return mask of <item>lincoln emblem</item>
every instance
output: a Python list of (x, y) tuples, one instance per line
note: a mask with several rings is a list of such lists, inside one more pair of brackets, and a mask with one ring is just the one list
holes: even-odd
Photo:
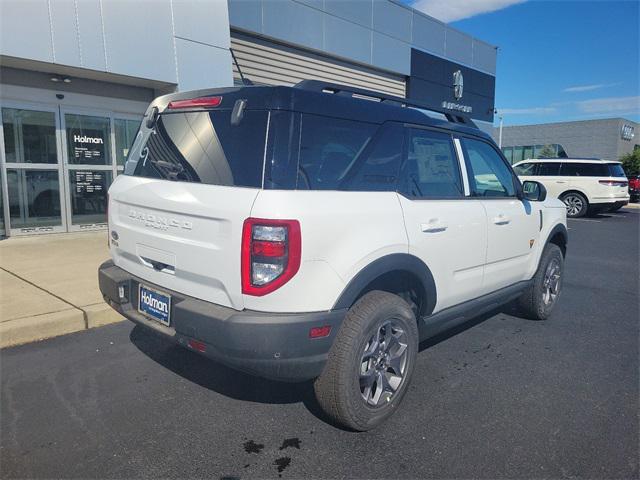
[(458, 70), (453, 73), (454, 98), (457, 100), (461, 99), (463, 95), (463, 91), (464, 83), (462, 72)]

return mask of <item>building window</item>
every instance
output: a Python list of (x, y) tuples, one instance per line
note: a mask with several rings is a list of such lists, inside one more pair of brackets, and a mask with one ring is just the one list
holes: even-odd
[(66, 129), (67, 137), (68, 159), (68, 164), (105, 165), (112, 165), (111, 152), (110, 136), (110, 119), (106, 117), (99, 117), (75, 114), (65, 114)]
[(513, 148), (511, 147), (507, 147), (502, 149), (506, 159), (512, 164), (514, 163), (513, 158)]
[(61, 225), (60, 192), (58, 170), (7, 169), (7, 182), (9, 197), (10, 220), (12, 228), (24, 228), (51, 227)]
[[(531, 145), (508, 147), (503, 147), (502, 150), (508, 160), (512, 163), (516, 163), (528, 159), (551, 158), (569, 158), (563, 147), (559, 144), (547, 144), (545, 145)], [(513, 153), (511, 157), (506, 153), (512, 149), (513, 149)]]
[(97, 224), (106, 223), (106, 212), (107, 198), (106, 193), (112, 180), (112, 172), (107, 170), (74, 170), (69, 171), (70, 190), (71, 216), (72, 224)]
[(3, 129), (5, 146), (5, 158), (7, 163), (28, 163), (57, 164), (57, 159), (55, 115), (53, 112), (27, 110), (8, 108), (2, 108)]

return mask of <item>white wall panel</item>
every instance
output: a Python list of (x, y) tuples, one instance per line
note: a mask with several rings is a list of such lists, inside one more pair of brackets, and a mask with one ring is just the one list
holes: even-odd
[(0, 54), (48, 62), (53, 62), (53, 51), (51, 41), (51, 33), (48, 4), (46, 0), (1, 0), (0, 5)]
[(134, 1), (112, 0), (102, 2), (102, 9), (106, 41), (108, 71), (138, 77), (176, 83), (176, 74), (171, 5), (169, 0), (156, 0)]
[(103, 27), (100, 0), (80, 0), (76, 2), (78, 13), (78, 21), (80, 37), (79, 44), (81, 59), (81, 67), (102, 71), (107, 71), (107, 64), (105, 56), (105, 48), (103, 32)]
[(232, 60), (229, 50), (210, 46), (177, 38), (176, 43), (178, 66), (179, 90), (183, 91), (208, 88), (223, 87), (228, 87), (233, 85), (231, 66)]
[(56, 0), (49, 3), (51, 10), (51, 23), (53, 31), (53, 44), (55, 56), (55, 62), (66, 65), (76, 65), (80, 64), (80, 53), (78, 39), (75, 4), (74, 0)]
[(226, 0), (213, 0), (209, 1), (197, 0), (172, 0), (174, 19), (175, 35), (182, 38), (200, 42), (210, 45), (226, 48), (229, 48), (229, 20)]

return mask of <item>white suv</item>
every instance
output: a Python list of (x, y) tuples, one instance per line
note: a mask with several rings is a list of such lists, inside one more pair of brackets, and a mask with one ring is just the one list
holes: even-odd
[(253, 374), (288, 381), (313, 380), (319, 404), (336, 423), (357, 430), (369, 430), (393, 413), (404, 395), (415, 364), (420, 341), (516, 298), (529, 318), (545, 319), (560, 295), (567, 238), (565, 207), (556, 199), (545, 200), (545, 187), (533, 181), (522, 185), (489, 136), (463, 117), (448, 115), (448, 120), (436, 119), (417, 109), (403, 106), (409, 100), (307, 80), (294, 87), (240, 87), (173, 94), (156, 99), (148, 109), (122, 174), (111, 186), (108, 217), (112, 260), (99, 267), (99, 285), (106, 301), (128, 319), (194, 351)]
[(515, 172), (523, 181), (534, 180), (543, 184), (546, 188), (549, 195), (562, 200), (566, 205), (568, 217), (581, 217), (588, 213), (595, 213), (607, 211), (615, 211), (629, 203), (628, 181), (620, 162), (614, 162), (602, 160), (580, 159), (538, 159), (519, 162), (513, 166)]

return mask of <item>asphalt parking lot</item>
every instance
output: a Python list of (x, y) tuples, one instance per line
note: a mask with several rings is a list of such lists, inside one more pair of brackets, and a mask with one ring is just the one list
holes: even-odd
[(638, 333), (639, 224), (640, 209), (623, 209), (620, 213), (569, 221), (570, 239), (563, 296), (549, 321), (539, 323), (519, 318), (511, 306), (477, 320), (448, 336), (423, 345), (410, 389), (399, 412), (378, 430), (360, 434), (339, 430), (324, 421), (314, 401), (310, 385), (279, 384), (246, 376), (161, 341), (126, 322), (1, 351), (0, 469), (2, 477), (61, 478), (203, 477), (212, 478), (545, 478), (638, 478)]

